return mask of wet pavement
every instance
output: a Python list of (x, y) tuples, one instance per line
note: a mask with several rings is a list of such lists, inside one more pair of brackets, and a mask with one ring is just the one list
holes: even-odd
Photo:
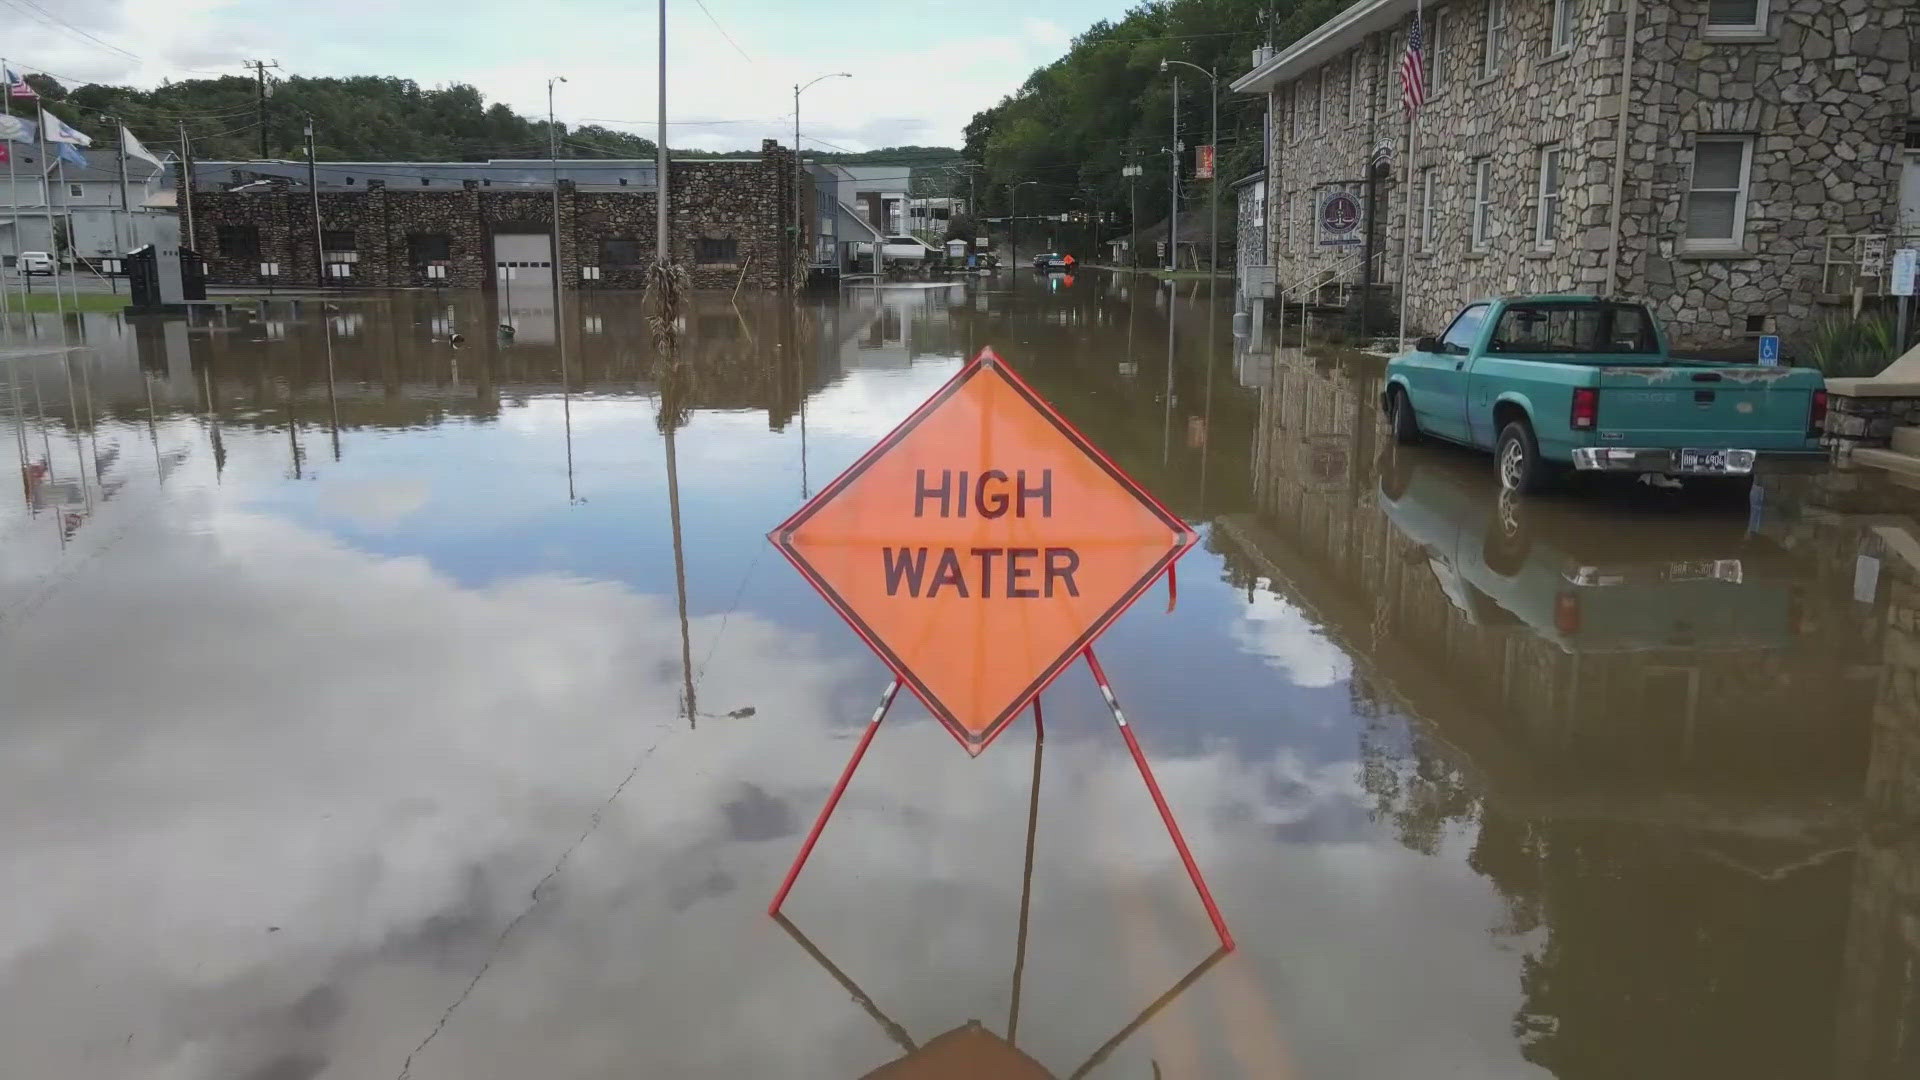
[[(704, 296), (688, 319), (683, 366), (659, 373), (637, 296), (502, 311), (480, 295), (392, 294), (187, 323), (37, 316), (35, 340), (85, 350), (28, 356), (17, 325), (0, 410), (22, 484), (0, 507), (0, 1036), (9, 1075), (197, 1078), (858, 1077), (912, 1054), (1027, 1054), (1026, 1075), (1138, 1077), (1912, 1077), (1920, 1063), (1920, 495), (1871, 474), (1801, 466), (1767, 473), (1750, 502), (1709, 504), (1631, 486), (1503, 503), (1485, 458), (1433, 447), (1391, 450), (1375, 418), (1379, 361), (1234, 339), (1227, 296), (1087, 273), (1067, 289), (1028, 275), (785, 303)], [(1240, 946), (1225, 958), (1096, 690), (1078, 669), (1047, 691), (1045, 747), (1021, 721), (976, 761), (903, 696), (777, 923), (763, 910), (887, 680), (882, 667), (763, 537), (988, 343), (1203, 536), (1181, 568), (1176, 607), (1156, 588), (1103, 639), (1101, 654)]]

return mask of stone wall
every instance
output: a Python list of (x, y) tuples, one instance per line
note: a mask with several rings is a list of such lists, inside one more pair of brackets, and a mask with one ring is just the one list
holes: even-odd
[[(367, 287), (493, 287), (493, 236), (498, 232), (550, 232), (555, 211), (552, 190), (494, 191), (467, 180), (462, 190), (400, 190), (371, 179), (365, 191), (321, 191), (319, 212), (322, 230), (352, 232), (356, 259), (349, 278), (325, 278), (325, 284)], [(793, 154), (768, 139), (757, 161), (679, 161), (670, 165), (672, 257), (687, 268), (696, 288), (731, 288), (743, 277), (746, 288), (786, 288), (793, 282), (790, 229), (795, 217)], [(310, 287), (316, 283), (313, 196), (276, 178), (263, 190), (194, 192), (194, 234), (186, 243), (206, 256), (209, 282), (261, 286), (260, 263), (279, 263), (281, 274), (270, 283)], [(560, 181), (558, 269), (567, 288), (642, 288), (654, 254), (657, 197), (654, 191), (578, 190), (571, 180)], [(423, 234), (447, 238), (447, 277), (436, 279), (412, 260), (412, 237)], [(220, 226), (250, 226), (258, 230), (258, 257), (229, 254), (220, 245)], [(701, 261), (701, 240), (734, 241), (733, 257)], [(608, 250), (602, 241), (633, 241), (631, 251)], [(581, 266), (598, 267), (599, 278), (582, 280)], [(636, 254), (634, 261), (611, 264), (609, 257)]]
[(1829, 407), (1821, 444), (1841, 457), (1855, 447), (1880, 448), (1890, 446), (1894, 428), (1920, 425), (1920, 397), (1858, 397), (1835, 393), (1829, 395)]
[[(1407, 180), (1414, 184), (1413, 229), (1430, 219), (1431, 235), (1417, 240), (1410, 264), (1410, 328), (1437, 332), (1464, 301), (1486, 295), (1538, 291), (1608, 291), (1652, 301), (1681, 347), (1745, 347), (1750, 332), (1799, 333), (1821, 317), (1819, 266), (1826, 236), (1889, 227), (1895, 218), (1904, 119), (1920, 105), (1909, 95), (1917, 15), (1911, 0), (1771, 0), (1768, 33), (1732, 40), (1705, 33), (1706, 0), (1639, 1), (1616, 280), (1611, 275), (1616, 144), (1627, 0), (1581, 0), (1570, 48), (1553, 50), (1548, 0), (1505, 0), (1504, 60), (1490, 75), (1484, 65), (1488, 0), (1454, 0), (1426, 6), (1429, 42), (1438, 36), (1436, 67), (1411, 169), (1394, 62), (1404, 47), (1405, 28), (1371, 35), (1320, 69), (1272, 91), (1269, 240), (1282, 285), (1329, 268), (1356, 282), (1362, 274), (1351, 250), (1321, 247), (1314, 226), (1315, 196), (1333, 182), (1359, 179), (1368, 149), (1384, 141), (1394, 150), (1393, 180), (1380, 185), (1380, 280), (1398, 281), (1408, 219)], [(1751, 137), (1753, 146), (1744, 243), (1736, 249), (1691, 252), (1683, 241), (1694, 139), (1715, 134)], [(1562, 147), (1562, 202), (1548, 244), (1536, 243), (1542, 149)], [(1492, 167), (1485, 250), (1470, 245), (1475, 162), (1484, 159)], [(1430, 218), (1422, 208), (1429, 169), (1435, 193)], [(1330, 94), (1323, 112), (1315, 97), (1322, 77)], [(1349, 92), (1357, 52), (1362, 87)]]

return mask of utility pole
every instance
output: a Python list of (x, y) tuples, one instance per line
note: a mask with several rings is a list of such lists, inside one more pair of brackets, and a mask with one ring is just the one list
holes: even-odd
[[(1218, 90), (1219, 80), (1216, 72), (1184, 61), (1162, 59), (1161, 65), (1163, 72), (1171, 63), (1190, 67), (1207, 75), (1211, 94), (1211, 106), (1210, 153), (1213, 157), (1209, 179), (1210, 201), (1210, 249), (1209, 276), (1210, 280), (1217, 272), (1218, 234), (1218, 195), (1219, 187), (1218, 164)], [(1176, 124), (1177, 128), (1177, 83), (1176, 79)], [(1176, 156), (1178, 151), (1176, 130)]]
[(667, 110), (667, 49), (666, 0), (659, 0), (658, 45), (659, 50), (657, 143), (656, 154), (656, 266), (667, 264), (669, 254), (668, 231), (669, 167), (666, 122)]
[(1123, 167), (1123, 176), (1129, 180), (1129, 205), (1131, 237), (1129, 244), (1129, 266), (1138, 267), (1138, 233), (1137, 210), (1137, 178), (1142, 175), (1143, 169), (1139, 164), (1129, 164)]
[(326, 286), (324, 273), (323, 236), (315, 156), (315, 132), (312, 117), (307, 115), (304, 131), (308, 163), (309, 183), (312, 205), (315, 251), (314, 260), (317, 288)]
[(280, 67), (277, 61), (262, 61), (256, 60), (242, 64), (254, 69), (257, 81), (256, 122), (259, 129), (259, 157), (264, 160), (268, 157), (268, 133), (265, 114), (268, 91), (266, 72), (269, 68), (276, 69)]
[(1038, 185), (1038, 181), (1026, 181), (1009, 187), (1010, 212), (1009, 217), (1009, 230), (1011, 254), (1010, 263), (1017, 275), (1018, 272), (1017, 227), (1017, 192), (1020, 187), (1032, 185)]
[(186, 239), (182, 246), (191, 250), (195, 248), (193, 205), (193, 181), (189, 139), (187, 135), (185, 121), (178, 121), (180, 148), (180, 166), (183, 184), (181, 196), (185, 202)]
[(1179, 117), (1178, 113), (1179, 91), (1179, 77), (1175, 75), (1173, 81), (1172, 108), (1172, 142), (1170, 174), (1171, 210), (1169, 221), (1169, 260), (1167, 268), (1171, 272), (1178, 269), (1177, 239), (1178, 235), (1179, 182), (1181, 146), (1179, 136)]
[[(549, 111), (549, 131), (552, 198), (552, 278), (557, 319), (561, 309), (561, 268), (560, 195), (557, 152), (558, 146), (557, 129), (554, 110), (554, 86), (556, 82), (567, 82), (565, 76), (555, 76), (547, 80)], [(564, 358), (564, 333), (560, 333), (561, 349)]]
[(796, 83), (794, 87), (794, 168), (793, 177), (795, 204), (795, 273), (804, 275), (806, 266), (811, 262), (804, 249), (805, 235), (803, 224), (806, 218), (802, 190), (802, 169), (800, 143), (800, 100), (802, 92), (816, 83), (828, 78), (852, 78), (851, 73), (841, 72), (819, 76), (803, 85)]

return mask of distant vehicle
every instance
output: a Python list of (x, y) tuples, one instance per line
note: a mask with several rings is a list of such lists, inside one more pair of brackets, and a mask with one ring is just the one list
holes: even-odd
[(1720, 364), (1672, 358), (1654, 315), (1641, 304), (1577, 295), (1538, 295), (1480, 301), (1464, 307), (1441, 338), (1425, 337), (1388, 365), (1388, 385), (1380, 400), (1396, 442), (1411, 443), (1427, 435), (1494, 453), (1500, 486), (1509, 491), (1536, 491), (1564, 469), (1643, 475), (1670, 487), (1674, 477), (1750, 480), (1758, 453), (1817, 453), (1827, 404), (1823, 377), (1813, 369)]
[(896, 235), (884, 237), (882, 250), (885, 258), (895, 261), (922, 261), (933, 258), (937, 258), (940, 254), (939, 250), (917, 237), (910, 235)]
[(54, 272), (54, 260), (48, 252), (40, 251), (26, 251), (19, 254), (16, 265), (22, 274), (30, 275), (37, 274), (51, 276)]
[(1035, 269), (1043, 272), (1056, 271), (1066, 271), (1070, 266), (1065, 255), (1058, 253), (1042, 253), (1034, 257), (1033, 264)]

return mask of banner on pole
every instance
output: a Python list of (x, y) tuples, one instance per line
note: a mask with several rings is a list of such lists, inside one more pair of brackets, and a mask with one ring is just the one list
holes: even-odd
[(971, 754), (977, 754), (1195, 542), (1196, 534), (1073, 428), (988, 349), (983, 351), (904, 422), (768, 537)]
[(1196, 147), (1195, 179), (1213, 179), (1215, 172), (1215, 149), (1213, 145), (1202, 144)]

